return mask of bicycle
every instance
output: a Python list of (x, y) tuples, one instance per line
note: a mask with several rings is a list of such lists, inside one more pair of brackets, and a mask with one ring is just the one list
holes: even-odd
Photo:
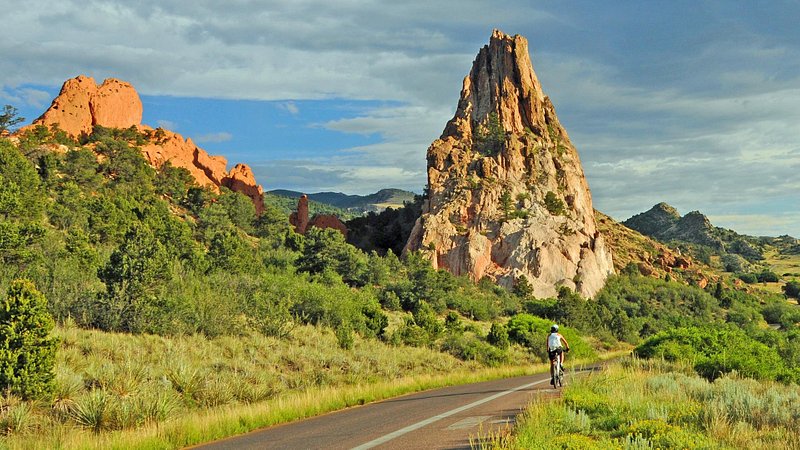
[(556, 389), (563, 386), (564, 371), (561, 362), (560, 353), (565, 350), (558, 349), (553, 352), (555, 355), (551, 360), (551, 364), (553, 367), (553, 374), (551, 378), (551, 383), (554, 389)]

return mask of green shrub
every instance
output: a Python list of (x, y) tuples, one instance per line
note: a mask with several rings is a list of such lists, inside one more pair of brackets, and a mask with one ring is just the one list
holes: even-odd
[(479, 339), (473, 333), (465, 333), (463, 334), (456, 334), (447, 336), (442, 344), (442, 350), (462, 360), (469, 361), (477, 361), (487, 366), (497, 366), (508, 361), (508, 353)]
[[(548, 320), (537, 317), (527, 314), (517, 314), (510, 319), (507, 325), (509, 339), (514, 342), (529, 348), (540, 360), (547, 361), (546, 346), (546, 339), (553, 322)], [(570, 357), (577, 358), (592, 357), (596, 356), (596, 352), (587, 344), (581, 338), (574, 329), (566, 327), (560, 327), (559, 331), (564, 337), (570, 345)]]
[(497, 113), (492, 111), (486, 118), (486, 123), (478, 126), (474, 135), (475, 139), (474, 145), (477, 151), (482, 154), (488, 156), (493, 156), (499, 153), (505, 146), (506, 133)]
[(565, 205), (563, 201), (552, 191), (548, 191), (545, 196), (544, 201), (545, 206), (548, 211), (553, 215), (562, 215), (566, 213)]
[(487, 341), (491, 344), (501, 349), (506, 349), (510, 346), (510, 342), (507, 328), (503, 324), (497, 323), (492, 323), (490, 331), (487, 336)]
[(758, 282), (778, 282), (780, 279), (778, 275), (774, 272), (769, 270), (765, 270), (757, 274), (757, 278)]
[(795, 280), (791, 280), (783, 286), (783, 290), (786, 296), (791, 298), (800, 299), (800, 281)]
[(669, 361), (680, 361), (692, 364), (697, 373), (709, 380), (713, 380), (726, 373), (735, 372), (747, 377), (774, 380), (787, 371), (785, 363), (774, 349), (752, 338), (739, 329), (710, 326), (706, 328), (685, 327), (663, 332), (650, 338), (635, 349), (634, 354), (644, 358), (663, 358)]
[(749, 284), (753, 284), (758, 282), (758, 278), (756, 274), (750, 273), (742, 273), (737, 275), (737, 278), (744, 282), (745, 283)]

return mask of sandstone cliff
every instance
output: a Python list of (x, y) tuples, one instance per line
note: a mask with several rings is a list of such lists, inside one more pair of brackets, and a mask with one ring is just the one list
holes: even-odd
[(222, 185), (251, 198), (259, 215), (263, 210), (263, 189), (256, 181), (250, 168), (243, 164), (238, 164), (228, 173), (226, 158), (219, 156), (210, 156), (207, 152), (179, 134), (166, 130), (153, 128), (141, 124), (143, 109), (139, 95), (131, 84), (115, 79), (106, 79), (99, 87), (92, 77), (81, 76), (65, 81), (59, 94), (45, 113), (20, 131), (39, 125), (49, 126), (56, 124), (67, 133), (75, 138), (90, 134), (96, 125), (111, 128), (125, 128), (136, 127), (146, 135), (151, 137), (146, 144), (140, 147), (144, 156), (156, 168), (167, 161), (190, 172), (201, 186), (210, 186), (217, 190)]
[(576, 151), (556, 116), (553, 105), (543, 93), (530, 61), (526, 39), (494, 30), (489, 45), (480, 50), (470, 73), (464, 80), (457, 111), (447, 124), (442, 135), (428, 148), (428, 199), (406, 245), (406, 251), (419, 250), (429, 257), (436, 268), (444, 268), (456, 274), (467, 274), (476, 280), (486, 276), (509, 288), (523, 276), (529, 281), (538, 297), (554, 296), (561, 285), (567, 286), (586, 296), (593, 296), (613, 271), (612, 256), (596, 226), (590, 192)]

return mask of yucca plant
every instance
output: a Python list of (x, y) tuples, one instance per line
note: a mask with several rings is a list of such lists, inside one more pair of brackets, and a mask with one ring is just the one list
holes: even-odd
[(207, 407), (214, 407), (227, 404), (232, 402), (234, 398), (234, 393), (230, 384), (217, 375), (206, 378), (201, 389), (196, 394), (195, 398), (200, 405)]
[(183, 395), (186, 400), (191, 399), (195, 397), (198, 392), (203, 386), (203, 382), (204, 376), (197, 367), (192, 366), (186, 362), (180, 361), (166, 371), (166, 378), (172, 383), (172, 387), (178, 392)]
[(69, 416), (79, 425), (98, 433), (106, 429), (110, 428), (112, 413), (114, 399), (106, 392), (98, 389), (92, 391), (86, 395), (76, 400), (71, 406), (69, 410)]
[(63, 368), (58, 370), (55, 377), (54, 394), (52, 406), (57, 418), (62, 419), (66, 418), (72, 405), (73, 405), (76, 397), (83, 391), (84, 385), (83, 378), (78, 374)]
[(155, 423), (162, 422), (171, 418), (180, 407), (180, 401), (176, 396), (174, 392), (158, 387), (151, 386), (147, 389), (144, 389), (140, 395), (135, 400), (136, 409), (137, 415), (142, 423)]
[(26, 402), (20, 402), (4, 409), (0, 415), (0, 430), (5, 435), (23, 432), (29, 428), (34, 418), (33, 409), (30, 403)]

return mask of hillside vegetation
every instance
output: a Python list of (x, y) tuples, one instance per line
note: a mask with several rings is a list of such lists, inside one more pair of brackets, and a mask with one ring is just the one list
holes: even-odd
[[(102, 437), (107, 431), (133, 430), (170, 421), (180, 422), (198, 412), (265, 402), (312, 389), (368, 384), (402, 375), (415, 376), (545, 361), (541, 343), (551, 322), (562, 324), (578, 356), (592, 358), (602, 351), (640, 344), (666, 359), (695, 332), (672, 334), (676, 328), (725, 330), (741, 327), (741, 349), (766, 345), (780, 352), (785, 364), (775, 371), (754, 369), (753, 376), (795, 383), (800, 359), (797, 308), (780, 295), (747, 294), (721, 281), (702, 290), (674, 280), (641, 276), (637, 270), (623, 270), (591, 301), (562, 286), (556, 298), (534, 298), (524, 277), (510, 292), (485, 279), (478, 282), (433, 269), (428, 261), (413, 252), (401, 259), (394, 250), (402, 239), (391, 233), (385, 242), (369, 238), (375, 222), (365, 222), (363, 237), (376, 251), (366, 253), (347, 243), (339, 232), (312, 228), (304, 237), (290, 230), (286, 214), (268, 202), (258, 218), (250, 198), (223, 188), (219, 193), (196, 185), (187, 171), (168, 165), (149, 167), (137, 147), (145, 138), (135, 129), (120, 130), (97, 127), (83, 142), (73, 142), (56, 128), (36, 127), (15, 141), (0, 140), (0, 295), (18, 299), (14, 286), (26, 286), (27, 298), (37, 298), (57, 324), (58, 351), (52, 381), (38, 392), (29, 392), (6, 380), (0, 417), (6, 445), (42, 447), (41, 437), (54, 436), (45, 446), (55, 446), (76, 427)], [(396, 224), (402, 234), (416, 204), (368, 217)], [(716, 361), (710, 379), (738, 370), (738, 366)], [(780, 330), (769, 330), (767, 323), (780, 324)]]
[(682, 251), (709, 266), (717, 273), (731, 275), (744, 283), (752, 285), (760, 283), (762, 288), (774, 292), (782, 292), (786, 285), (800, 278), (800, 240), (790, 236), (768, 237), (764, 236), (758, 237), (739, 234), (735, 231), (714, 226), (706, 216), (696, 210), (682, 216), (672, 207), (664, 203), (659, 203), (649, 210), (634, 216), (623, 222), (624, 225), (643, 234)]

